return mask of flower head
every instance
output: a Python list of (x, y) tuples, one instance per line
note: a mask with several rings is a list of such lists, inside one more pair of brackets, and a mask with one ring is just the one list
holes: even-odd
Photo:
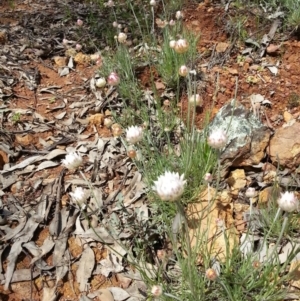
[(70, 192), (70, 196), (71, 196), (73, 202), (81, 207), (83, 205), (84, 205), (89, 195), (87, 190), (85, 190), (81, 187), (75, 187), (77, 188), (73, 191), (75, 192)]
[(143, 137), (143, 131), (142, 127), (136, 126), (132, 126), (126, 129), (126, 140), (130, 143), (134, 144), (140, 141)]
[(149, 4), (152, 6), (156, 6), (156, 1), (154, 0), (150, 0)]
[(161, 286), (159, 285), (154, 285), (151, 290), (151, 292), (154, 297), (158, 297), (162, 295), (163, 290)]
[(194, 94), (190, 96), (189, 99), (189, 103), (194, 106), (194, 105), (197, 106), (202, 106), (203, 104), (203, 100), (199, 94)]
[(183, 53), (187, 52), (189, 48), (189, 44), (186, 39), (180, 39), (176, 41), (176, 44), (174, 48), (175, 52), (179, 53)]
[(110, 72), (112, 73), (108, 76), (107, 81), (107, 83), (111, 86), (117, 86), (119, 84), (120, 80), (120, 79), (117, 73), (113, 72)]
[(180, 76), (185, 77), (187, 76), (189, 72), (189, 68), (187, 66), (183, 65), (179, 68), (179, 72), (178, 72)]
[(125, 33), (121, 32), (119, 33), (117, 38), (118, 42), (122, 44), (126, 42), (127, 36)]
[(212, 148), (219, 149), (223, 148), (226, 144), (227, 142), (227, 138), (226, 133), (222, 130), (216, 130), (212, 132), (208, 138), (208, 143)]
[(155, 185), (151, 188), (155, 191), (156, 191), (160, 198), (165, 201), (174, 201), (178, 199), (183, 193), (184, 189), (184, 185), (186, 184), (186, 180), (184, 180), (184, 175), (179, 175), (178, 173), (166, 171), (164, 174), (158, 177), (157, 181), (154, 182)]
[(98, 88), (102, 88), (105, 87), (106, 83), (106, 82), (105, 78), (101, 77), (103, 78), (98, 78), (95, 83), (95, 84)]
[(79, 20), (78, 18), (77, 23), (78, 26), (82, 26), (83, 24), (83, 22), (80, 18)]
[(75, 152), (70, 152), (72, 153), (67, 154), (65, 158), (65, 159), (62, 160), (62, 162), (65, 166), (67, 168), (70, 170), (76, 169), (82, 164), (83, 160), (81, 156)]
[(277, 202), (280, 209), (287, 212), (291, 212), (299, 209), (299, 201), (296, 196), (294, 192), (288, 192), (288, 191), (284, 193), (281, 193), (281, 197), (279, 198)]

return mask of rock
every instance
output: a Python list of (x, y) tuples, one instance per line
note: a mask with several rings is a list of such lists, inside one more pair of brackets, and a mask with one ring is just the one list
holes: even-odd
[(246, 180), (245, 171), (242, 169), (237, 169), (233, 171), (232, 171), (227, 181), (231, 188), (232, 189), (231, 192), (233, 195), (238, 195), (239, 191), (245, 187), (246, 185)]
[(283, 114), (284, 121), (287, 122), (292, 121), (290, 120), (294, 119), (292, 114), (287, 111), (286, 110)]
[(265, 207), (265, 205), (268, 205), (268, 202), (272, 202), (276, 201), (279, 197), (280, 196), (281, 188), (279, 187), (273, 186), (269, 186), (271, 187), (266, 187), (266, 188), (259, 192), (258, 205), (260, 208), (261, 206)]
[(269, 142), (271, 133), (268, 127), (263, 125), (257, 117), (237, 101), (233, 100), (221, 108), (209, 126), (209, 132), (219, 129), (222, 129), (227, 132), (228, 140), (227, 144), (220, 158), (225, 168), (231, 166), (235, 167), (244, 166), (250, 166), (259, 164), (264, 157), (266, 148)]
[(273, 164), (278, 164), (283, 167), (294, 169), (298, 167), (300, 163), (300, 123), (295, 123), (288, 127), (281, 128), (276, 131), (270, 142), (270, 146), (267, 151)]
[(216, 52), (218, 53), (222, 53), (226, 51), (229, 46), (229, 44), (224, 42), (221, 42), (217, 44), (216, 48)]
[(86, 55), (80, 52), (75, 55), (74, 60), (77, 64), (82, 65), (88, 65), (90, 63), (91, 59), (89, 55)]
[[(221, 261), (224, 262), (233, 249), (238, 240), (237, 232), (234, 226), (233, 211), (233, 206), (226, 200), (224, 203), (222, 197), (214, 188), (210, 187), (199, 195), (199, 202), (188, 205), (187, 211), (189, 230), (189, 234), (192, 248), (198, 253), (198, 261), (202, 263), (203, 259), (201, 256), (203, 246), (211, 251), (211, 256), (216, 258)], [(223, 234), (225, 230), (227, 236), (226, 241)]]
[(63, 67), (67, 66), (67, 57), (56, 56), (53, 58), (55, 63), (58, 67)]

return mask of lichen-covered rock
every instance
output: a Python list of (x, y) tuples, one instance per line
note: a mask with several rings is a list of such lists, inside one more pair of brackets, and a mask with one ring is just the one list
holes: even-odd
[(300, 163), (300, 123), (294, 123), (293, 125), (276, 130), (276, 131), (270, 142), (270, 147), (268, 148), (268, 152), (273, 164), (278, 164), (283, 167), (294, 169), (298, 167)]
[(227, 132), (228, 142), (221, 155), (221, 160), (224, 166), (228, 167), (231, 166), (235, 167), (256, 165), (260, 163), (265, 154), (265, 150), (269, 142), (271, 132), (268, 127), (264, 126), (256, 116), (236, 100), (231, 100), (229, 103), (222, 107), (213, 120), (209, 127), (209, 131), (213, 131), (218, 129), (222, 129)]

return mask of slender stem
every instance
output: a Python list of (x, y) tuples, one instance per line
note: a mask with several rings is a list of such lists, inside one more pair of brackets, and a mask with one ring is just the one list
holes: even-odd
[(167, 293), (164, 293), (162, 294), (168, 297), (170, 297), (179, 301), (183, 301), (181, 299), (171, 294)]
[(288, 214), (286, 211), (284, 215), (284, 220), (282, 226), (281, 231), (274, 247), (272, 250), (270, 256), (269, 254), (266, 260), (265, 261), (266, 264), (269, 260), (272, 260), (272, 258), (279, 245), (280, 242), (283, 236), (283, 234), (285, 230), (288, 223)]
[(235, 301), (230, 291), (227, 287), (223, 282), (224, 281), (219, 280), (219, 282), (223, 287), (227, 293), (228, 296), (231, 301)]
[(266, 235), (264, 240), (267, 241), (267, 239), (268, 239), (271, 232), (273, 228), (273, 227), (277, 220), (279, 216), (282, 211), (279, 207), (278, 209), (273, 222), (270, 227), (269, 231), (268, 231), (267, 235)]
[(194, 297), (195, 295), (196, 297), (196, 293), (194, 289), (193, 283), (194, 281), (192, 273), (192, 265), (193, 267), (192, 260), (193, 256), (192, 255), (191, 240), (189, 235), (189, 231), (188, 222), (185, 213), (184, 209), (180, 201), (177, 201), (176, 203), (178, 210), (181, 215), (184, 222), (184, 228), (185, 226), (184, 232), (186, 236), (187, 257), (188, 261), (189, 275), (189, 281), (190, 289)]

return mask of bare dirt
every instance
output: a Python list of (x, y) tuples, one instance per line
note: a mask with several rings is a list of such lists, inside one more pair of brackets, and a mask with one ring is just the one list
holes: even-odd
[[(259, 57), (256, 52), (242, 56), (242, 52), (247, 47), (244, 42), (240, 40), (237, 33), (234, 39), (230, 33), (230, 21), (239, 12), (231, 7), (227, 13), (222, 6), (209, 1), (199, 4), (186, 4), (183, 11), (186, 27), (194, 33), (201, 35), (197, 47), (200, 59), (197, 68), (202, 73), (199, 82), (199, 90), (204, 101), (204, 106), (196, 113), (196, 121), (198, 128), (202, 127), (208, 110), (212, 112), (212, 117), (229, 100), (236, 96), (246, 107), (251, 107), (250, 96), (254, 94), (261, 94), (272, 103), (265, 108), (262, 117), (263, 122), (274, 128), (281, 127), (285, 121), (283, 115), (287, 111), (296, 119), (300, 114), (300, 68), (300, 41), (292, 37), (286, 38), (286, 33), (282, 32), (276, 33), (271, 43), (280, 48), (274, 52), (266, 53), (263, 57)], [(85, 96), (87, 89), (87, 82), (100, 67), (95, 64), (78, 64), (70, 74), (62, 77), (57, 74), (58, 65), (54, 62), (52, 54), (38, 57), (32, 53), (33, 48), (26, 47), (27, 62), (21, 66), (26, 69), (39, 70), (40, 80), (37, 90), (29, 90), (22, 81), (17, 81), (12, 88), (12, 96), (5, 100), (11, 109), (32, 109), (43, 116), (48, 120), (55, 120), (55, 116), (65, 111), (69, 114), (76, 114), (76, 108), (53, 109), (64, 102), (64, 98), (73, 96), (78, 99)], [(6, 1), (0, 5), (0, 30), (19, 26), (24, 24), (24, 17), (28, 12), (52, 15), (53, 11), (50, 5), (42, 2), (24, 1)], [(31, 281), (12, 284), (12, 291), (5, 291), (0, 285), (0, 300), (25, 300), (30, 298), (30, 290), (33, 289), (33, 300), (40, 300), (42, 287), (52, 280), (37, 278), (32, 286)], [(51, 131), (21, 135), (16, 134), (12, 142), (14, 146), (29, 146), (36, 150), (43, 149), (40, 138), (44, 139), (55, 134), (55, 123)], [(74, 300), (78, 299), (79, 292), (74, 280), (77, 265), (73, 265), (67, 277), (61, 283), (59, 291), (60, 300)], [(261, 26), (255, 22), (252, 14), (248, 12), (244, 27), (245, 32), (254, 39), (259, 39), (270, 30), (273, 22), (267, 21), (263, 22)], [(94, 276), (91, 281), (91, 290), (112, 286), (120, 286), (117, 278), (113, 275), (112, 277)], [(58, 167), (41, 171), (34, 176), (38, 177), (57, 178), (62, 168)], [(73, 256), (78, 256), (82, 251), (81, 246), (77, 245), (74, 239), (70, 238), (68, 242), (69, 249)], [(17, 265), (17, 269), (30, 268), (30, 258), (23, 254)], [(35, 239), (36, 244), (41, 245), (49, 233), (46, 228), (41, 230)], [(18, 123), (6, 122), (0, 126), (7, 131), (18, 132)], [(99, 245), (93, 249), (98, 261), (105, 256), (105, 250)], [(98, 134), (107, 137), (112, 135), (111, 130), (105, 127), (98, 127)], [(184, 119), (187, 114), (187, 97), (183, 96), (181, 105)], [(56, 86), (55, 94), (37, 92), (44, 88), (47, 88)], [(19, 122), (33, 121), (34, 117), (30, 115), (22, 114)], [(149, 79), (150, 75), (149, 70), (145, 70), (141, 79), (145, 84)], [(278, 67), (278, 74), (274, 74), (262, 64)], [(7, 160), (6, 155), (3, 151), (0, 155), (0, 169)], [(8, 43), (13, 43), (9, 37), (1, 41), (0, 47)], [(51, 265), (51, 255), (45, 260)], [(89, 134), (88, 127), (82, 134)], [(15, 189), (14, 185), (10, 188), (12, 193)], [(4, 262), (7, 254), (3, 253)], [(7, 267), (4, 263), (4, 272)]]

